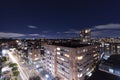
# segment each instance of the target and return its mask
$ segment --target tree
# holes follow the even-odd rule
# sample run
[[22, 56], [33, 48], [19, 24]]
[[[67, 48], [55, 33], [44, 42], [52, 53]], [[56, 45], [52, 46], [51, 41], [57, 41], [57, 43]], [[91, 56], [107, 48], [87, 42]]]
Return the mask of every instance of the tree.
[[10, 80], [10, 78], [5, 79], [8, 80]]
[[16, 77], [15, 80], [18, 80]]
[[7, 59], [4, 55], [1, 60], [2, 62], [6, 62], [7, 60]]
[[35, 80], [40, 80], [42, 79], [38, 76], [36, 76]]
[[15, 63], [13, 63], [14, 67], [18, 65]]
[[16, 67], [18, 65], [15, 63], [11, 63], [10, 61], [9, 66], [10, 67]]
[[13, 74], [14, 76], [18, 76], [19, 75], [19, 71], [14, 71]]
[[13, 66], [12, 71], [14, 71], [18, 70], [18, 67], [14, 67]]

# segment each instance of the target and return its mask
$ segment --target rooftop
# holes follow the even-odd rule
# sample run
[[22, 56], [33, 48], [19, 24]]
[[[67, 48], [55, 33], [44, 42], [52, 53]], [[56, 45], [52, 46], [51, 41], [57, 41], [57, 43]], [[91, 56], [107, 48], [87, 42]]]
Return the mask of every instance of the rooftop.
[[111, 55], [108, 59], [108, 60], [103, 62], [103, 63], [101, 64], [106, 65], [119, 69], [120, 69], [120, 53], [119, 55], [117, 54], [115, 55]]
[[115, 65], [119, 65], [120, 67], [120, 54], [115, 54], [117, 55], [112, 55], [109, 57], [107, 62]]

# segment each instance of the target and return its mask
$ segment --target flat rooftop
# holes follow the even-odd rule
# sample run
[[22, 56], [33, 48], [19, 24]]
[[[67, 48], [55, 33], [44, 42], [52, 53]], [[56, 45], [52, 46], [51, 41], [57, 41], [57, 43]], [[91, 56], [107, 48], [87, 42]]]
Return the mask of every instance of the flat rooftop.
[[105, 65], [107, 65], [113, 67], [117, 69], [120, 69], [120, 54], [114, 54], [116, 55], [112, 55], [108, 58], [109, 59], [102, 63]]
[[120, 54], [115, 54], [117, 55], [112, 55], [109, 57], [107, 62], [111, 63], [115, 65], [119, 65], [120, 67]]

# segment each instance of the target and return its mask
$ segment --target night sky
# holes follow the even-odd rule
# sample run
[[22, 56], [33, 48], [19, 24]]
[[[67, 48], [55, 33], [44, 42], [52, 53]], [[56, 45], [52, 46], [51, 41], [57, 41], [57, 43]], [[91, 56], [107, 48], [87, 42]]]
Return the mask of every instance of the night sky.
[[50, 0], [46, 1], [48, 0], [1, 0], [0, 3], [0, 37], [4, 37], [25, 38], [37, 38], [41, 37], [52, 38], [67, 38], [77, 36], [79, 31], [86, 28], [90, 28], [92, 31], [92, 37], [98, 37], [96, 38], [103, 37], [120, 37], [120, 0], [75, 0], [77, 1], [73, 0], [53, 0], [55, 1]]

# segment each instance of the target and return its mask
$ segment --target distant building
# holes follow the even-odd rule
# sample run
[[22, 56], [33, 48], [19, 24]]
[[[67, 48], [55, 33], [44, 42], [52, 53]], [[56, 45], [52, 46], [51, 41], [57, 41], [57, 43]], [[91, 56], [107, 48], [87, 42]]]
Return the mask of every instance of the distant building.
[[44, 56], [43, 63], [44, 69], [45, 69], [49, 72], [56, 77], [56, 76], [58, 77], [62, 79], [60, 80], [84, 80], [85, 78], [85, 76], [91, 76], [94, 69], [98, 60], [98, 57], [99, 45], [95, 45], [81, 44], [73, 44], [67, 43], [61, 44], [57, 43], [59, 44], [53, 44], [47, 45], [49, 44], [43, 44], [42, 46], [44, 50]]
[[41, 51], [40, 53], [41, 49], [40, 51], [41, 47], [41, 41], [36, 39], [35, 40], [31, 40], [27, 39], [29, 40], [20, 40], [22, 41], [17, 40], [16, 42], [18, 45], [18, 47], [17, 47], [19, 51], [18, 52], [20, 53], [18, 53], [22, 59], [28, 63], [32, 63], [37, 60], [40, 60], [40, 55]]
[[28, 49], [28, 54], [27, 52], [28, 56], [29, 62], [31, 62], [31, 63], [42, 58], [40, 58], [41, 56], [40, 55], [41, 51], [40, 53], [40, 48], [35, 48], [33, 47]]
[[120, 39], [110, 38], [101, 38], [103, 39], [99, 39], [99, 43], [101, 43], [101, 49], [103, 53], [103, 59], [106, 59], [107, 60], [111, 55], [116, 54], [120, 54]]
[[90, 29], [84, 29], [80, 31], [80, 38], [81, 42], [85, 42], [83, 43], [87, 42], [90, 42], [91, 38], [91, 33]]

